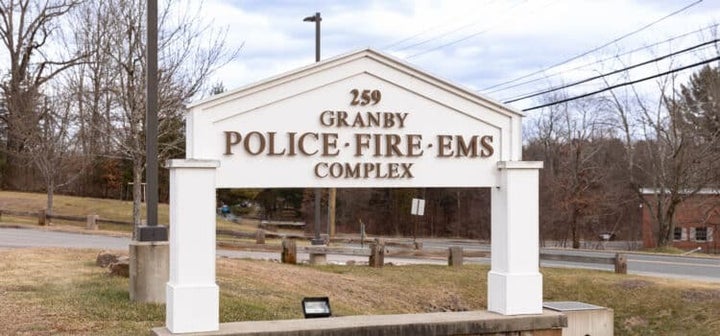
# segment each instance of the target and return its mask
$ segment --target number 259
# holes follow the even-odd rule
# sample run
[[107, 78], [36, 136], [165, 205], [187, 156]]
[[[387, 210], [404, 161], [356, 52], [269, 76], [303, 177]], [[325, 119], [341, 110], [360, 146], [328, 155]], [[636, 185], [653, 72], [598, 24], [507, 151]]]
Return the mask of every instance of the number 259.
[[353, 95], [350, 105], [354, 106], [359, 105], [364, 106], [370, 104], [375, 105], [381, 101], [382, 95], [379, 90], [365, 90], [359, 91], [358, 89], [354, 89], [349, 92]]

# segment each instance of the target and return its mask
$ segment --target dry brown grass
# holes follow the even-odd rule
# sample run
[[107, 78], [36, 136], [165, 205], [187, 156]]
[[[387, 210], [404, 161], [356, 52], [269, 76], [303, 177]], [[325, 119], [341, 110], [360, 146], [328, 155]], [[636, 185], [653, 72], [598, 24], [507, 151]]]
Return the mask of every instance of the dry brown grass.
[[[92, 302], [104, 298], [97, 294], [97, 288], [114, 288], [123, 280], [107, 278], [102, 269], [93, 266], [95, 251], [63, 249], [23, 249], [0, 251], [0, 327], [0, 334], [7, 335], [88, 335], [102, 333], [109, 327], [118, 324], [140, 324], [144, 330], [151, 325], [148, 321], [118, 321], [93, 318], [91, 311], [95, 309], [108, 309]], [[112, 304], [113, 300], [106, 300], [107, 304]]]
[[[266, 261], [217, 259], [217, 279], [221, 292], [221, 322], [301, 318], [300, 302], [303, 296], [330, 296], [334, 315], [382, 314], [485, 309], [487, 266], [470, 265], [459, 268], [426, 265], [392, 266], [376, 269], [365, 266], [327, 266], [287, 265]], [[145, 334], [151, 327], [164, 325], [164, 306], [129, 302], [127, 279], [109, 278], [102, 269], [93, 266], [97, 251], [58, 249], [19, 249], [15, 250], [0, 250], [0, 335], [114, 335]], [[717, 335], [720, 328], [720, 284], [653, 278], [587, 270], [543, 269], [545, 301], [580, 301], [613, 308], [615, 312], [615, 335]]]
[[[132, 222], [132, 202], [110, 199], [103, 199], [56, 195], [54, 203], [54, 213], [59, 215], [78, 216], [82, 217], [91, 214], [97, 214], [102, 219]], [[0, 210], [9, 210], [27, 212], [35, 212], [46, 207], [46, 195], [41, 193], [30, 193], [6, 191], [0, 191]], [[258, 229], [259, 220], [244, 219], [239, 223], [235, 223], [219, 218], [216, 223], [218, 229], [222, 229], [253, 233]], [[53, 220], [50, 229], [64, 231], [71, 231], [75, 232], [85, 230], [85, 222], [58, 220]], [[2, 222], [6, 225], [37, 226], [37, 218], [12, 216], [7, 214], [2, 214]], [[128, 225], [116, 225], [100, 223], [98, 234], [104, 234], [131, 233], [132, 227]], [[169, 221], [168, 204], [158, 204], [158, 222], [166, 225]], [[144, 216], [146, 207], [142, 206], [141, 212]], [[296, 231], [288, 232], [297, 233]]]

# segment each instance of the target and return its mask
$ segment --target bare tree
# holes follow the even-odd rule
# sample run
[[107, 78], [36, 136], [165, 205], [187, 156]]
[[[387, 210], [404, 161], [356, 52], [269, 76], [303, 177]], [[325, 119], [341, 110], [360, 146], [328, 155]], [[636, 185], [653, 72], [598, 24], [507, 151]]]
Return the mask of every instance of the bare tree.
[[5, 148], [6, 162], [7, 168], [3, 177], [3, 183], [6, 187], [15, 188], [19, 187], [20, 167], [27, 162], [27, 141], [36, 137], [39, 131], [37, 126], [42, 116], [37, 107], [42, 97], [42, 86], [57, 75], [75, 64], [85, 56], [81, 53], [66, 58], [51, 55], [48, 48], [59, 29], [58, 20], [83, 1], [81, 0], [44, 1], [34, 0], [9, 0], [0, 2], [0, 37], [9, 60], [9, 68], [0, 85], [4, 96], [7, 113], [1, 117], [7, 129]]
[[45, 98], [40, 106], [39, 134], [28, 141], [27, 144], [30, 161], [42, 176], [47, 195], [46, 210], [48, 215], [53, 215], [53, 203], [55, 191], [71, 182], [80, 175], [83, 170], [84, 160], [79, 159], [74, 145], [75, 139], [70, 131], [73, 125], [73, 115], [70, 106], [71, 102], [63, 97]]
[[[657, 246], [667, 246], [672, 242], [675, 225], [675, 213], [681, 203], [712, 183], [718, 167], [719, 158], [717, 149], [718, 143], [700, 139], [694, 127], [687, 122], [688, 110], [678, 94], [673, 76], [661, 78], [657, 83], [657, 95], [653, 97], [643, 96], [633, 86], [625, 97], [611, 90], [610, 99], [624, 138], [627, 155], [626, 167], [631, 185], [637, 196], [640, 203], [647, 208], [657, 226]], [[642, 187], [648, 187], [649, 195], [644, 197]]]
[[[145, 76], [146, 62], [145, 47], [146, 13], [145, 2], [140, 0], [116, 0], [87, 3], [83, 8], [81, 15], [95, 23], [76, 37], [83, 42], [78, 44], [93, 52], [89, 63], [74, 74], [78, 97], [82, 97], [82, 113], [81, 140], [86, 151], [95, 155], [111, 155], [121, 157], [132, 165], [133, 200], [133, 221], [138, 226], [141, 222], [142, 185], [145, 162]], [[236, 57], [239, 50], [225, 48], [223, 31], [216, 31], [199, 19], [200, 7], [193, 7], [194, 2], [168, 1], [159, 13], [159, 112], [159, 159], [183, 155], [183, 115], [187, 102], [202, 90], [210, 75], [218, 68]], [[107, 140], [108, 144], [96, 149], [98, 139]]]

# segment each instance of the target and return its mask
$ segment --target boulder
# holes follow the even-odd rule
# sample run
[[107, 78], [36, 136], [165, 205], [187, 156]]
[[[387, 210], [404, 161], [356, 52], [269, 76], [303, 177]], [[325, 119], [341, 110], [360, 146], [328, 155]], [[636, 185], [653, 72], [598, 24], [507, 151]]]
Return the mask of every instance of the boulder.
[[97, 255], [96, 260], [96, 265], [100, 267], [107, 267], [112, 264], [118, 262], [119, 258], [119, 255], [106, 251], [102, 251]]
[[109, 275], [112, 276], [117, 276], [122, 277], [129, 278], [129, 260], [125, 259], [111, 264], [109, 267]]

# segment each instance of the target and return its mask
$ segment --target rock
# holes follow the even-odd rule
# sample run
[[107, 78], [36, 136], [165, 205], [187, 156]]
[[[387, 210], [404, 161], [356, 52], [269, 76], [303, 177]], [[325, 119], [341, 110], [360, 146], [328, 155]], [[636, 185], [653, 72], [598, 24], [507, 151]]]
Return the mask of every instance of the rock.
[[111, 264], [109, 267], [109, 275], [112, 276], [117, 276], [122, 277], [129, 278], [129, 260], [123, 260]]
[[107, 251], [102, 251], [97, 255], [96, 260], [96, 265], [100, 267], [107, 267], [112, 264], [118, 262], [119, 255], [114, 254]]

